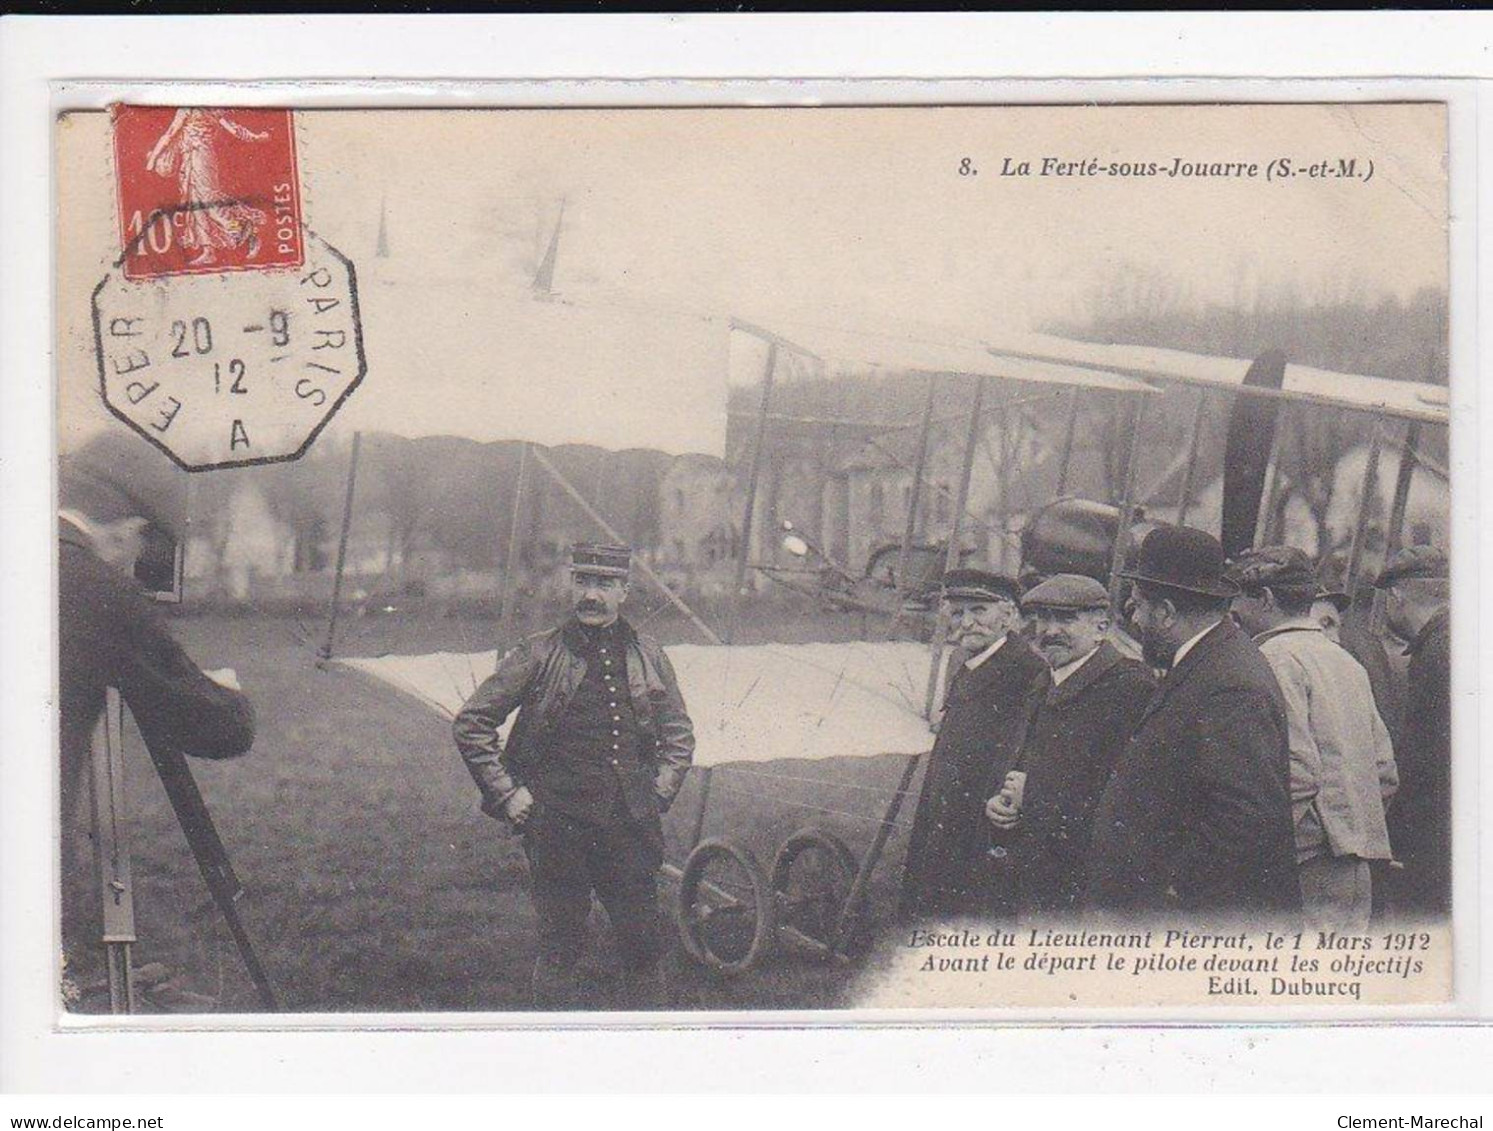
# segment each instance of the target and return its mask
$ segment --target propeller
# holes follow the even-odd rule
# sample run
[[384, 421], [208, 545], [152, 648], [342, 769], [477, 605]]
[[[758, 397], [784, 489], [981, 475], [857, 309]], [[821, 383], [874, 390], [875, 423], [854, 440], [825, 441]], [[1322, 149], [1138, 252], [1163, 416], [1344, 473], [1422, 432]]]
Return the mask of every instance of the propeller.
[[[1272, 397], [1238, 396], [1230, 412], [1225, 451], [1220, 540], [1226, 555], [1230, 558], [1253, 546], [1281, 402]], [[1286, 360], [1283, 351], [1272, 349], [1261, 354], [1251, 365], [1242, 384], [1246, 387], [1282, 389]]]

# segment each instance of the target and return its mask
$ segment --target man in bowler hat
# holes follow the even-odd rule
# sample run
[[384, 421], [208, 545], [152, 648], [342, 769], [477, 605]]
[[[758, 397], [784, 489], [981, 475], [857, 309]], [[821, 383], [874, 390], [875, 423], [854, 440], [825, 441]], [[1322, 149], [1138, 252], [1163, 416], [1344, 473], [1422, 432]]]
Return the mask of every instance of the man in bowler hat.
[[1389, 628], [1406, 643], [1409, 662], [1403, 729], [1396, 751], [1401, 786], [1387, 814], [1391, 847], [1402, 868], [1384, 870], [1386, 908], [1398, 918], [1419, 919], [1443, 917], [1451, 912], [1451, 734], [1449, 573], [1446, 555], [1435, 547], [1418, 544], [1395, 554], [1375, 582], [1385, 593], [1385, 615]]
[[951, 610], [950, 642], [966, 657], [949, 682], [942, 722], [926, 770], [908, 848], [900, 905], [901, 916], [908, 919], [968, 916], [1008, 917], [1014, 911], [1006, 847], [994, 842], [993, 829], [983, 813], [988, 799], [998, 791], [1022, 745], [1034, 690], [1047, 682], [1046, 665], [1020, 636], [1019, 583], [1005, 575], [978, 569], [958, 569], [945, 574], [943, 595]]
[[1095, 805], [1118, 757], [1151, 697], [1156, 681], [1144, 663], [1124, 657], [1107, 638], [1110, 630], [1109, 596], [1104, 586], [1089, 576], [1058, 573], [1027, 591], [1020, 604], [1030, 623], [1032, 643], [1051, 669], [1051, 682], [1037, 707], [1021, 757], [1021, 768], [1008, 773], [1002, 792], [987, 805], [987, 817], [998, 827], [1017, 831], [1013, 846], [1019, 917], [1047, 921], [1075, 914], [1081, 905]]
[[[532, 985], [537, 1008], [579, 1006], [575, 971], [584, 949], [593, 892], [608, 913], [623, 963], [622, 1005], [635, 1008], [664, 1006], [660, 968], [662, 938], [656, 888], [664, 851], [661, 815], [674, 800], [691, 762], [696, 740], [670, 660], [657, 640], [637, 632], [619, 612], [628, 592], [629, 548], [585, 543], [573, 547], [571, 569], [572, 617], [561, 626], [528, 639], [508, 653], [457, 714], [453, 728], [456, 744], [482, 795], [482, 810], [522, 833], [541, 936]], [[505, 745], [498, 730], [515, 710], [518, 714]]]
[[1237, 587], [1226, 579], [1223, 547], [1210, 534], [1186, 527], [1160, 526], [1144, 538], [1136, 568], [1127, 574], [1135, 583], [1133, 616], [1148, 663], [1165, 672], [1099, 801], [1091, 845], [1087, 904], [1098, 912], [1127, 917], [1296, 916], [1300, 908], [1294, 855], [1286, 717], [1275, 677], [1260, 652], [1226, 614]]

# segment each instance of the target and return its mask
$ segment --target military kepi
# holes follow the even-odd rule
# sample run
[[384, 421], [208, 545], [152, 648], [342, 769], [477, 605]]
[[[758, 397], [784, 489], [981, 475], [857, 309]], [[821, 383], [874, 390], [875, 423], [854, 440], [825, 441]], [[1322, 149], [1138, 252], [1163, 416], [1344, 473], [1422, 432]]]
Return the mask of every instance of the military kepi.
[[1022, 591], [1019, 582], [1008, 576], [991, 571], [969, 568], [961, 568], [946, 572], [943, 579], [943, 595], [945, 599], [974, 601], [1004, 599], [1016, 602], [1020, 600]]
[[1051, 576], [1027, 592], [1021, 601], [1022, 609], [1083, 610], [1099, 610], [1109, 608], [1109, 595], [1105, 587], [1093, 578], [1082, 575], [1064, 573]]
[[631, 549], [627, 546], [592, 543], [577, 543], [572, 546], [570, 572], [596, 576], [627, 578], [629, 576]]

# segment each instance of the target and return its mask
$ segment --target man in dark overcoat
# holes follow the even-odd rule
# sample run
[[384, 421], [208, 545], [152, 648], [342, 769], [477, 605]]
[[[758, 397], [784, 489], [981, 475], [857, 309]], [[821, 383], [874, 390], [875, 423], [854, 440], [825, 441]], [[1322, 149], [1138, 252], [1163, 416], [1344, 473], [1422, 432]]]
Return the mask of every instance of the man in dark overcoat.
[[1361, 587], [1359, 600], [1355, 601], [1345, 591], [1325, 588], [1317, 593], [1310, 615], [1319, 623], [1327, 637], [1347, 651], [1365, 670], [1368, 675], [1375, 706], [1394, 743], [1398, 742], [1403, 715], [1406, 675], [1391, 665], [1383, 639], [1372, 628], [1372, 589]]
[[1275, 677], [1259, 650], [1225, 613], [1238, 588], [1226, 579], [1222, 545], [1205, 531], [1162, 525], [1145, 536], [1134, 572], [1134, 617], [1149, 664], [1165, 672], [1099, 801], [1091, 847], [1086, 904], [1097, 912], [1128, 917], [1186, 916], [1211, 921], [1233, 916], [1296, 918], [1301, 908], [1295, 865], [1286, 716]]
[[1375, 583], [1385, 591], [1385, 615], [1390, 629], [1408, 644], [1409, 668], [1402, 735], [1396, 753], [1401, 785], [1386, 814], [1391, 848], [1401, 868], [1384, 870], [1385, 906], [1395, 917], [1421, 920], [1449, 915], [1451, 900], [1451, 736], [1449, 575], [1446, 554], [1433, 546], [1412, 546], [1395, 554]]
[[1156, 681], [1144, 663], [1123, 657], [1107, 639], [1110, 630], [1109, 595], [1101, 583], [1083, 575], [1058, 574], [1037, 585], [1022, 598], [1022, 609], [1032, 626], [1032, 641], [1051, 669], [1052, 680], [1035, 713], [1018, 770], [1009, 773], [1002, 794], [990, 800], [986, 813], [996, 826], [1017, 830], [1013, 848], [1019, 917], [1040, 921], [1072, 916], [1079, 910], [1086, 872], [1094, 809], [1119, 755], [1150, 700]]
[[[193, 757], [230, 758], [247, 753], [254, 740], [254, 713], [231, 671], [203, 672], [177, 643], [159, 610], [144, 593], [132, 574], [150, 525], [179, 540], [187, 517], [182, 473], [142, 439], [105, 433], [62, 459], [59, 471], [59, 671], [61, 843], [61, 930], [64, 958], [64, 1001], [81, 1012], [107, 1008], [101, 896], [90, 851], [88, 807], [92, 737], [103, 713], [109, 687], [120, 693], [147, 744], [173, 747]], [[157, 962], [140, 969], [159, 971], [155, 984], [137, 986], [146, 1002], [157, 1009], [202, 1011], [216, 1003], [167, 978]]]
[[903, 918], [978, 916], [1008, 917], [1012, 912], [1012, 892], [1006, 847], [998, 843], [984, 814], [986, 802], [998, 789], [1020, 750], [1034, 696], [1047, 682], [1046, 666], [1019, 634], [1019, 583], [1008, 577], [984, 570], [959, 569], [946, 574], [943, 593], [951, 612], [950, 641], [967, 656], [950, 680], [938, 736], [929, 758], [908, 848], [900, 906]]
[[[572, 616], [565, 624], [528, 639], [507, 654], [461, 709], [453, 724], [455, 742], [482, 795], [482, 809], [522, 833], [540, 935], [532, 988], [536, 1007], [580, 1006], [575, 972], [585, 946], [593, 892], [608, 913], [623, 963], [623, 1005], [654, 1008], [666, 1004], [659, 966], [663, 947], [656, 886], [664, 849], [661, 815], [674, 800], [692, 761], [695, 737], [671, 662], [659, 642], [637, 631], [619, 612], [628, 592], [630, 548], [586, 543], [572, 548]], [[513, 712], [518, 712], [506, 744], [498, 731]]]

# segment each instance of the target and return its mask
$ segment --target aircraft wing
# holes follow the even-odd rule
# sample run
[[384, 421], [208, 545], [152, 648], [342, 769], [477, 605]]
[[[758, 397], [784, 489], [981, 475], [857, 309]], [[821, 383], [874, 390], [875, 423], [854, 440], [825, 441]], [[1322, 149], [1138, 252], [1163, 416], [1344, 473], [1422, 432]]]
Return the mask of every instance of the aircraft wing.
[[[1233, 390], [1240, 389], [1253, 360], [1126, 344], [1093, 343], [1034, 333], [1008, 333], [996, 335], [988, 344], [989, 352], [998, 357], [1094, 369], [1108, 376], [1121, 375], [1144, 381], [1158, 379]], [[1288, 400], [1345, 407], [1405, 419], [1444, 425], [1449, 423], [1448, 390], [1443, 386], [1325, 370], [1288, 362], [1280, 396]]]

